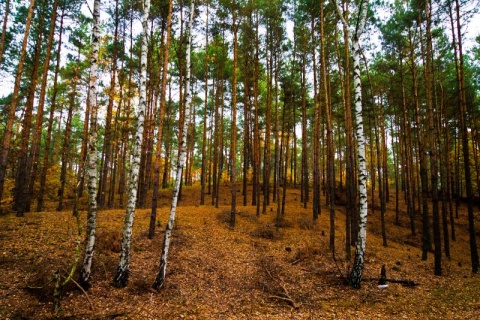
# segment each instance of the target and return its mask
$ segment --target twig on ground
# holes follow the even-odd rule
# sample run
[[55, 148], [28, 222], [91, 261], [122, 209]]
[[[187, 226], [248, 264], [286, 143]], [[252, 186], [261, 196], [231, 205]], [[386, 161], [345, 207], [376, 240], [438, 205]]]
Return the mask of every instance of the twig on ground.
[[86, 297], [88, 301], [90, 306], [90, 310], [94, 311], [93, 310], [93, 305], [87, 293], [81, 286], [81, 285], [72, 278], [73, 279], [70, 279], [84, 294]]
[[[412, 287], [420, 285], [420, 283], [418, 283], [412, 280], [400, 279], [392, 279], [386, 278], [385, 280], [386, 282], [395, 283], [399, 283], [403, 285], [403, 286]], [[366, 277], [368, 278], [363, 278], [363, 281], [379, 281], [380, 278], [372, 277]]]
[[277, 296], [279, 295], [273, 295], [269, 297], [279, 299], [285, 301], [286, 301], [296, 309], [298, 309], [300, 305], [295, 302], [289, 293], [287, 289], [284, 284], [283, 280], [279, 277], [274, 277], [268, 269], [269, 268], [264, 267], [265, 270], [269, 277], [274, 281], [282, 288], [283, 294], [286, 297]]
[[341, 269], [339, 265], [338, 264], [335, 254], [335, 252], [332, 252], [332, 256], [335, 263], [337, 269], [341, 277], [345, 282], [346, 283], [348, 283], [348, 278], [343, 274]]

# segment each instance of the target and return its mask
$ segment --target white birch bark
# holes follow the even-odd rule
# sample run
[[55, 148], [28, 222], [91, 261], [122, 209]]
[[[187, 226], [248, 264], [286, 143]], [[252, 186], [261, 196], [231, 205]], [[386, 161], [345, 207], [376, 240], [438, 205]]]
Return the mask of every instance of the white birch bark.
[[147, 65], [148, 46], [147, 45], [148, 24], [147, 22], [150, 9], [150, 0], [143, 0], [142, 26], [143, 30], [142, 35], [141, 53], [140, 88], [140, 94], [137, 115], [137, 128], [132, 153], [132, 159], [128, 190], [128, 198], [124, 223], [122, 240], [120, 256], [120, 260], [115, 273], [113, 281], [113, 286], [121, 288], [127, 285], [129, 274], [130, 252], [134, 218], [137, 196], [138, 179], [140, 164], [140, 151], [143, 138], [145, 113], [147, 101], [146, 87], [147, 75], [146, 69]]
[[[360, 38], [364, 30], [366, 20], [368, 5], [368, 0], [361, 0], [358, 11], [358, 19], [351, 37], [353, 55], [354, 79], [354, 96], [355, 106], [356, 128], [358, 167], [359, 197], [360, 213], [356, 247], [353, 266], [349, 276], [349, 281], [354, 288], [360, 288], [363, 273], [364, 263], [364, 256], [366, 248], [366, 243], [367, 211], [368, 207], [367, 202], [367, 176], [365, 150], [365, 142], [363, 126], [362, 105], [362, 95], [361, 76], [360, 61], [361, 53]], [[344, 18], [338, 2], [335, 2], [338, 14], [343, 24], [348, 28], [348, 24]]]
[[[170, 247], [172, 230], [174, 226], [176, 210], [181, 183], [181, 179], [186, 159], [186, 152], [187, 134], [184, 134], [180, 143], [180, 153], [177, 165], [174, 190], [173, 189], [172, 201], [169, 219], [166, 227], [162, 252], [161, 254], [159, 271], [152, 288], [159, 290], [163, 287], [165, 280], [168, 257]], [[185, 114], [183, 126], [183, 132], [186, 133], [189, 126], [192, 100], [190, 87], [191, 75], [191, 38], [193, 26], [195, 0], [191, 0], [190, 13], [187, 31], [186, 42], [186, 63], [187, 69], [185, 89], [186, 103]]]
[[96, 147], [97, 141], [97, 118], [98, 108], [97, 104], [98, 72], [98, 60], [100, 32], [99, 28], [100, 12], [100, 0], [95, 0], [94, 3], [93, 15], [92, 46], [90, 76], [89, 85], [88, 100], [91, 110], [88, 149], [87, 186], [88, 184], [88, 208], [87, 227], [83, 261], [82, 268], [80, 272], [79, 283], [86, 288], [90, 288], [90, 279], [96, 236], [96, 227], [97, 205], [96, 197], [97, 191], [97, 151]]

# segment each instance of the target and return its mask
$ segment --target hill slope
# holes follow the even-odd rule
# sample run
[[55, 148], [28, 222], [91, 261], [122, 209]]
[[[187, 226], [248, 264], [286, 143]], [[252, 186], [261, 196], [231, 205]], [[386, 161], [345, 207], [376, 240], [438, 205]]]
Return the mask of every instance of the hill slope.
[[[157, 234], [153, 240], [146, 238], [150, 210], [136, 210], [130, 283], [125, 289], [114, 289], [111, 282], [118, 259], [124, 210], [100, 210], [98, 218], [98, 238], [94, 262], [93, 286], [88, 292], [88, 297], [71, 284], [63, 291], [62, 310], [56, 315], [52, 312], [52, 275], [57, 269], [65, 276], [73, 263], [76, 226], [70, 212], [53, 212], [29, 213], [24, 219], [8, 215], [0, 217], [0, 298], [0, 318], [47, 318], [100, 319], [107, 318], [130, 319], [329, 319], [384, 319], [407, 318], [456, 319], [476, 318], [480, 312], [480, 277], [470, 273], [466, 220], [463, 212], [457, 224], [457, 241], [452, 244], [452, 261], [444, 260], [444, 277], [433, 277], [433, 255], [426, 261], [420, 261], [420, 237], [412, 238], [407, 228], [407, 217], [402, 217], [402, 227], [393, 226], [393, 211], [387, 212], [389, 247], [383, 247], [380, 235], [378, 212], [369, 216], [365, 278], [378, 278], [381, 266], [386, 263], [388, 277], [408, 279], [420, 283], [417, 287], [404, 287], [399, 284], [392, 284], [386, 289], [378, 289], [376, 281], [367, 279], [360, 290], [354, 290], [345, 285], [341, 275], [346, 273], [347, 265], [344, 261], [344, 216], [342, 207], [337, 208], [337, 264], [333, 259], [329, 247], [329, 218], [324, 207], [318, 223], [311, 223], [311, 209], [304, 209], [299, 202], [299, 190], [289, 188], [285, 220], [278, 232], [273, 225], [275, 205], [270, 206], [268, 214], [255, 218], [255, 207], [238, 206], [237, 229], [229, 230], [227, 220], [230, 208], [226, 189], [223, 205], [217, 209], [209, 205], [198, 207], [198, 188], [184, 188], [185, 196], [178, 209], [165, 288], [159, 293], [151, 289], [158, 267], [164, 228], [169, 211], [168, 191], [163, 194], [163, 205], [159, 212]], [[81, 220], [84, 227], [86, 212], [81, 212]]]

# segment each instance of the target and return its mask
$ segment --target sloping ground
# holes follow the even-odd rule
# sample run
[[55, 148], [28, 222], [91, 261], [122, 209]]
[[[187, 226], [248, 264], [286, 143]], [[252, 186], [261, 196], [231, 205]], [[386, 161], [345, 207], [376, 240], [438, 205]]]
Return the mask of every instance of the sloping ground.
[[[474, 319], [480, 314], [480, 277], [470, 272], [466, 219], [462, 211], [457, 230], [458, 239], [452, 246], [452, 261], [444, 261], [444, 277], [433, 277], [433, 256], [424, 262], [420, 261], [420, 249], [411, 244], [420, 244], [420, 237], [410, 237], [408, 228], [392, 226], [394, 212], [388, 212], [388, 227], [389, 247], [383, 247], [379, 233], [378, 212], [370, 216], [365, 278], [378, 278], [382, 264], [386, 264], [388, 277], [412, 280], [421, 284], [415, 287], [404, 287], [399, 284], [392, 284], [386, 289], [378, 289], [375, 280], [365, 281], [359, 291], [345, 285], [341, 275], [346, 273], [346, 265], [343, 259], [344, 217], [341, 206], [337, 211], [337, 264], [333, 259], [329, 247], [329, 217], [324, 207], [318, 223], [312, 224], [310, 209], [302, 209], [298, 190], [288, 190], [288, 203], [282, 228], [278, 232], [273, 225], [275, 206], [270, 206], [266, 215], [255, 218], [255, 207], [238, 207], [236, 230], [230, 230], [227, 223], [229, 212], [227, 189], [220, 208], [194, 205], [199, 200], [197, 188], [186, 188], [184, 198], [178, 208], [165, 288], [159, 293], [151, 289], [158, 267], [164, 228], [169, 211], [167, 195], [159, 213], [157, 235], [152, 241], [146, 238], [150, 210], [137, 210], [135, 224], [130, 282], [126, 289], [114, 289], [110, 282], [117, 264], [124, 210], [100, 211], [98, 219], [98, 236], [92, 285], [87, 297], [71, 283], [66, 287], [62, 299], [62, 310], [55, 315], [52, 311], [52, 275], [57, 269], [65, 276], [72, 265], [75, 245], [76, 225], [70, 212], [29, 213], [24, 219], [9, 215], [0, 217], [0, 319], [41, 319], [50, 318], [95, 319], [114, 318], [123, 319], [274, 319]], [[402, 216], [402, 224], [407, 225], [407, 218]], [[86, 213], [82, 211], [83, 230]]]

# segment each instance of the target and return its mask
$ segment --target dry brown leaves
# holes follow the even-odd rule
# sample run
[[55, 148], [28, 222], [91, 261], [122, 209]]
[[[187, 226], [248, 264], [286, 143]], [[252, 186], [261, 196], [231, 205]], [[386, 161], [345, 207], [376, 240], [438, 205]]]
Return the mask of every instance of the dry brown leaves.
[[[333, 260], [329, 247], [329, 218], [324, 208], [318, 223], [311, 223], [311, 209], [303, 209], [299, 201], [299, 190], [289, 189], [285, 220], [282, 228], [277, 231], [274, 225], [275, 205], [269, 207], [266, 214], [256, 218], [254, 206], [238, 207], [236, 230], [228, 228], [228, 188], [221, 198], [221, 206], [217, 209], [210, 205], [198, 206], [198, 188], [184, 188], [184, 197], [178, 209], [165, 287], [160, 293], [150, 289], [158, 267], [164, 228], [169, 212], [168, 194], [162, 198], [163, 204], [158, 212], [159, 226], [154, 240], [146, 239], [150, 210], [140, 209], [136, 213], [129, 285], [123, 289], [114, 289], [110, 282], [117, 264], [124, 210], [101, 211], [98, 216], [98, 238], [94, 260], [93, 286], [87, 293], [93, 305], [92, 311], [84, 294], [73, 285], [65, 287], [60, 313], [52, 313], [52, 275], [57, 270], [66, 276], [73, 260], [76, 226], [70, 212], [29, 213], [24, 219], [9, 215], [0, 217], [0, 319], [46, 319], [50, 318], [101, 319], [105, 318], [128, 319], [393, 319], [415, 318], [456, 319], [474, 318], [480, 311], [480, 276], [470, 274], [469, 263], [468, 238], [464, 212], [458, 221], [458, 240], [452, 244], [452, 261], [444, 261], [444, 277], [433, 277], [433, 256], [424, 262], [420, 261], [420, 248], [410, 245], [421, 242], [409, 235], [407, 216], [401, 215], [403, 227], [393, 226], [393, 208], [387, 213], [389, 244], [386, 248], [381, 245], [379, 215], [378, 211], [369, 217], [365, 278], [378, 278], [382, 264], [387, 264], [388, 277], [408, 279], [421, 283], [419, 287], [409, 288], [391, 283], [388, 289], [378, 289], [375, 281], [365, 281], [361, 290], [354, 290], [345, 285], [340, 273], [346, 274], [348, 265], [342, 260], [344, 244], [344, 216], [342, 207], [337, 208], [337, 265]], [[81, 212], [84, 227], [86, 213]]]

